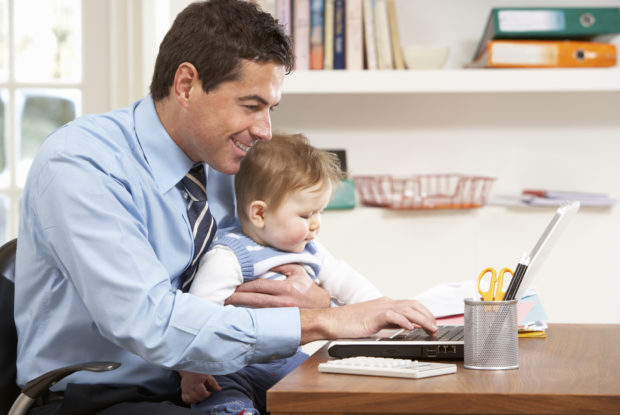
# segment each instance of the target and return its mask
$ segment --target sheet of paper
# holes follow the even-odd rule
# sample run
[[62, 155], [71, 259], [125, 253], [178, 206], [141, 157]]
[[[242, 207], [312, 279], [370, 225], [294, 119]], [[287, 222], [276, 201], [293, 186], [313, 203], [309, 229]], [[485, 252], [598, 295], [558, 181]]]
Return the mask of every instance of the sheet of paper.
[[[479, 295], [476, 290], [474, 280], [444, 283], [435, 286], [426, 291], [416, 295], [413, 299], [417, 300], [427, 307], [433, 314], [437, 318], [443, 318], [453, 316], [460, 316], [461, 322], [464, 311], [464, 299], [469, 298], [479, 299]], [[525, 294], [521, 301], [523, 303], [529, 300], [530, 296], [536, 295], [535, 289], [530, 289]], [[541, 320], [546, 319], [546, 315], [544, 318], [536, 318], [532, 320]], [[521, 322], [521, 317], [526, 318], [527, 314], [519, 317]], [[528, 314], [534, 307], [528, 309]], [[536, 298], [534, 305], [539, 302]]]
[[[525, 323], [526, 318], [538, 303], [534, 300], [528, 301], [522, 301], [517, 304], [517, 316], [520, 327], [525, 326], [526, 322]], [[464, 317], [463, 313], [458, 315], [450, 316], [439, 318], [437, 318], [437, 324], [442, 325], [464, 325]]]
[[436, 318], [464, 314], [464, 304], [463, 300], [466, 298], [475, 298], [478, 296], [475, 289], [475, 280], [470, 281], [444, 283], [437, 285], [424, 292], [419, 294], [413, 298], [427, 307], [433, 314]]

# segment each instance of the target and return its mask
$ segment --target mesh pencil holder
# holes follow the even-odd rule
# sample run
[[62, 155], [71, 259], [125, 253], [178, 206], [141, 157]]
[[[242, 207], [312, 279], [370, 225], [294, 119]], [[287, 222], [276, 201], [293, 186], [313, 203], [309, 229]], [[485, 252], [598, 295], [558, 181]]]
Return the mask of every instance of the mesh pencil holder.
[[477, 301], [470, 299], [465, 299], [464, 318], [465, 322], [464, 339], [464, 367], [470, 369], [498, 370], [507, 369], [515, 369], [519, 367], [518, 356], [518, 331], [517, 300], [507, 301]]

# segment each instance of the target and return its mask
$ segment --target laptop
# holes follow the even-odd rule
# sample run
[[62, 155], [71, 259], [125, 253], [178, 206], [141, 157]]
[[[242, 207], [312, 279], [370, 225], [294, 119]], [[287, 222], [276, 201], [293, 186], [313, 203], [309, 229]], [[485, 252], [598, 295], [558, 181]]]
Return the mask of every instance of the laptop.
[[[370, 337], [358, 339], [342, 339], [331, 341], [328, 347], [328, 354], [335, 358], [341, 358], [357, 356], [386, 357], [420, 360], [462, 360], [464, 356], [464, 328], [461, 324], [451, 326], [440, 326], [437, 335], [430, 337], [422, 328], [417, 328], [411, 331], [395, 330], [383, 330], [375, 335]], [[551, 220], [529, 254], [529, 264], [514, 298], [520, 299], [531, 286], [537, 272], [569, 221], [575, 215], [579, 208], [579, 202], [570, 202], [559, 207]]]

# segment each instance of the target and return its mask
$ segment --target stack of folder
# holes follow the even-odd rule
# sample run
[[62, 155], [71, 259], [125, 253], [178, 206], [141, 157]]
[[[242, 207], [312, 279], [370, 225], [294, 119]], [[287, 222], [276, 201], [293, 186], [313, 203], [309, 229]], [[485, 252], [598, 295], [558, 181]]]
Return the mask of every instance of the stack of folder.
[[482, 36], [478, 44], [472, 61], [467, 67], [517, 68], [530, 67], [606, 67], [615, 66], [617, 61], [616, 47], [610, 40], [612, 36], [620, 33], [620, 8], [605, 7], [570, 8], [566, 7], [504, 7], [492, 9]]

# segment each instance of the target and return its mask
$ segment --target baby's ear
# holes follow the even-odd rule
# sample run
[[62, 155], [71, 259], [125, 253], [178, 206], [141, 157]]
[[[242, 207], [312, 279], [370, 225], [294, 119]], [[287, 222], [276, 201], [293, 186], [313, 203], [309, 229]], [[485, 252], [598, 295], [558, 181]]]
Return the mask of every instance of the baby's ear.
[[251, 203], [249, 209], [248, 215], [251, 222], [255, 227], [259, 228], [263, 228], [265, 223], [265, 213], [267, 209], [267, 205], [264, 201], [256, 200]]

